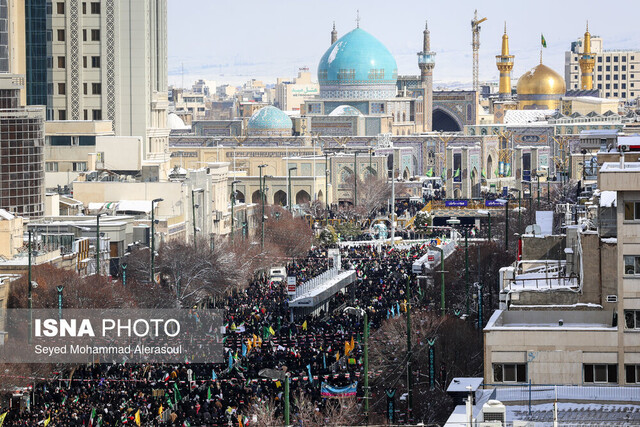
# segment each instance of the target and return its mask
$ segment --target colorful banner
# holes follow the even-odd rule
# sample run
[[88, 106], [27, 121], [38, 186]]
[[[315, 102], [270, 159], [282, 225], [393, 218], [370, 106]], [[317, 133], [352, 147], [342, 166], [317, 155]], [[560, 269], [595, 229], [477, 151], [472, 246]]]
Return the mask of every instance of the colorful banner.
[[504, 202], [503, 201], [493, 200], [485, 200], [485, 207], [495, 207], [504, 206]]
[[356, 395], [357, 387], [358, 382], [357, 381], [352, 384], [348, 386], [340, 388], [331, 386], [323, 382], [321, 385], [321, 396], [324, 398], [342, 398], [351, 397]]

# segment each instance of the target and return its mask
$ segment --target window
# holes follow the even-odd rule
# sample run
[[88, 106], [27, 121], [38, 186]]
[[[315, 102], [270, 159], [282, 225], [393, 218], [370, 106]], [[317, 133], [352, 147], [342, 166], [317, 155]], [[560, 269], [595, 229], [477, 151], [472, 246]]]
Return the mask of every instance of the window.
[[626, 71], [626, 65], [622, 65], [621, 67], [621, 71]]
[[92, 29], [91, 32], [91, 41], [100, 41], [100, 30], [98, 29]]
[[100, 56], [92, 56], [91, 59], [92, 68], [100, 68]]
[[606, 80], [611, 80], [611, 75], [607, 74], [609, 75], [606, 75]]
[[618, 80], [619, 75], [618, 77], [618, 75], [614, 75], [614, 80]]
[[[625, 322], [625, 329], [633, 329], [640, 330], [640, 310], [624, 310]], [[625, 259], [625, 275], [627, 270], [626, 261], [626, 256]], [[640, 257], [635, 257], [636, 259]], [[631, 257], [629, 258], [635, 258]]]
[[600, 72], [602, 71], [602, 66], [598, 66], [597, 70]]
[[632, 364], [628, 365], [625, 365], [626, 379], [626, 383], [629, 384], [640, 384], [640, 365], [636, 364]]
[[613, 89], [618, 89], [618, 85], [616, 82], [613, 86]]
[[66, 84], [64, 83], [58, 83], [58, 94], [61, 95], [65, 95], [66, 93]]
[[583, 364], [583, 379], [584, 383], [617, 383], [617, 364]]
[[87, 68], [87, 57], [85, 56], [83, 56], [83, 68]]
[[49, 43], [50, 42], [53, 40], [52, 31], [53, 30], [47, 30], [46, 33], [46, 39]]
[[87, 40], [87, 33], [86, 29], [84, 29], [82, 30], [83, 36], [83, 41], [86, 42]]
[[95, 110], [92, 110], [92, 120], [102, 120], [102, 111], [99, 109]]
[[600, 55], [598, 58], [598, 63], [602, 63], [602, 58]]
[[630, 255], [624, 255], [624, 275], [640, 275], [640, 256]]
[[48, 15], [52, 15], [52, 4], [49, 0], [46, 4], [46, 14]]
[[527, 373], [526, 364], [493, 364], [494, 382], [518, 382], [523, 383], [527, 381]]
[[610, 71], [610, 67], [611, 68], [608, 64], [605, 68], [606, 71]]
[[100, 14], [100, 3], [98, 2], [91, 2], [91, 14]]
[[57, 40], [60, 41], [65, 41], [65, 30], [63, 29], [58, 29], [57, 32]]
[[605, 84], [605, 88], [608, 89], [610, 89], [610, 84], [606, 83], [608, 84]]
[[65, 12], [65, 3], [63, 2], [57, 2], [56, 6], [57, 14], [64, 14]]
[[636, 220], [640, 219], [640, 202], [625, 202], [625, 220]]
[[618, 62], [619, 57], [617, 56], [614, 57], [614, 62]]
[[616, 64], [614, 67], [614, 71], [618, 71], [618, 67]]
[[87, 163], [85, 162], [73, 162], [73, 171], [76, 172], [82, 172], [87, 170]]
[[45, 172], [58, 172], [58, 162], [46, 162], [45, 165]]
[[86, 2], [83, 2], [82, 5], [82, 13], [84, 14], [88, 13], [87, 12]]
[[97, 95], [101, 94], [101, 83], [92, 83], [92, 94]]
[[626, 84], [624, 83], [621, 84], [621, 89], [626, 89]]
[[606, 57], [606, 62], [611, 62], [611, 57], [609, 56]]
[[58, 113], [58, 119], [61, 120], [66, 120], [66, 110], [59, 110]]
[[88, 110], [86, 109], [83, 110], [84, 120], [88, 120]]
[[66, 65], [66, 59], [64, 56], [60, 56], [58, 57], [57, 58], [57, 62], [58, 68], [60, 68], [64, 69]]

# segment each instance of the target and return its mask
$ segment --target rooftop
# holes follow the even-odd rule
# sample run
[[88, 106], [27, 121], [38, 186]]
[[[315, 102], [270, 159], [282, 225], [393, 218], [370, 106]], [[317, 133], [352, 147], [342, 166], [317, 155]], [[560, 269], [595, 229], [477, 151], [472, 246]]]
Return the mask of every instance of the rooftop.
[[485, 331], [512, 330], [602, 330], [618, 330], [613, 324], [613, 312], [601, 310], [578, 311], [574, 310], [548, 310], [526, 311], [516, 311], [496, 310], [485, 327]]

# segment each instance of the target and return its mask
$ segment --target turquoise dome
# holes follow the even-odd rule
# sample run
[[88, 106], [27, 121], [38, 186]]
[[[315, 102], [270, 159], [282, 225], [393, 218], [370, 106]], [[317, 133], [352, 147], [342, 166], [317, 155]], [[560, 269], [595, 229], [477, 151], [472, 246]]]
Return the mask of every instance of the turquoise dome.
[[273, 106], [267, 106], [255, 111], [248, 121], [248, 131], [249, 135], [262, 135], [266, 134], [275, 135], [291, 135], [293, 123], [289, 116], [279, 109]]
[[397, 78], [397, 65], [395, 59], [384, 45], [369, 33], [359, 28], [356, 28], [339, 39], [325, 52], [318, 65], [318, 79], [320, 86], [320, 97], [327, 98], [358, 99], [381, 99], [394, 97]]

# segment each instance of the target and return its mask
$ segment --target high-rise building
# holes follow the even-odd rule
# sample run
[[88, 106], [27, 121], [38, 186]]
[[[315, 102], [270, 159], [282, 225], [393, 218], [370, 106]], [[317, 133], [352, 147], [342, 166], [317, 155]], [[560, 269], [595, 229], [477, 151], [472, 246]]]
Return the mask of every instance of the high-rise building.
[[24, 89], [25, 59], [25, 7], [24, 0], [0, 0], [0, 73], [10, 73], [15, 75], [11, 79], [19, 79], [20, 91], [20, 100], [23, 105], [26, 101], [26, 94]]
[[[640, 96], [640, 50], [603, 50], [603, 38], [591, 36], [587, 31], [589, 41], [590, 55], [586, 58], [594, 61], [592, 73], [592, 88], [600, 91], [601, 96], [608, 98], [632, 99]], [[581, 67], [590, 64], [584, 60], [587, 43], [584, 36], [571, 44], [571, 50], [565, 53], [565, 82], [568, 90], [577, 89], [582, 89], [583, 81]]]
[[51, 9], [51, 3], [44, 0], [25, 0], [25, 39], [26, 61], [26, 105], [47, 105], [47, 3]]
[[0, 75], [0, 208], [24, 217], [35, 218], [44, 215], [44, 170], [43, 166], [44, 134], [44, 107], [23, 107], [20, 103], [20, 95], [22, 88], [21, 77], [7, 73]]
[[[27, 71], [30, 104], [39, 104], [46, 98], [48, 120], [111, 120], [116, 136], [141, 136], [144, 140], [144, 158], [156, 162], [168, 152], [168, 129], [166, 125], [167, 109], [167, 0], [139, 0], [135, 1], [115, 0], [90, 1], [70, 0], [47, 2], [40, 0], [27, 0]], [[46, 48], [42, 49], [43, 10]], [[42, 70], [42, 58], [46, 61], [46, 71]], [[44, 81], [46, 96], [42, 93]], [[28, 34], [31, 29], [35, 30], [34, 34]], [[41, 9], [43, 3], [47, 8]]]

